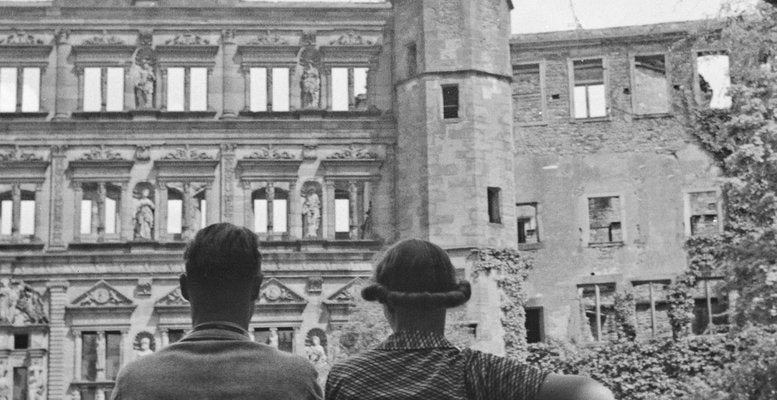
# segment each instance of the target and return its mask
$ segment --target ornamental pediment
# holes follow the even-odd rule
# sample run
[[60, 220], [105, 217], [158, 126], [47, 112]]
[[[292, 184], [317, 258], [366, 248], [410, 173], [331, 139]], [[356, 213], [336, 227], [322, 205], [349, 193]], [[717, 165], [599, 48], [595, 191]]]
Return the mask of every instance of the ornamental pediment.
[[352, 304], [357, 300], [360, 295], [360, 292], [363, 286], [367, 283], [367, 279], [358, 276], [347, 283], [324, 300], [324, 304], [330, 305], [331, 304]]
[[239, 175], [242, 180], [247, 181], [269, 179], [279, 180], [282, 179], [297, 179], [299, 167], [302, 162], [301, 157], [293, 152], [280, 150], [276, 149], [271, 146], [259, 148], [237, 162], [237, 170]]
[[345, 65], [364, 64], [370, 64], [372, 58], [381, 53], [381, 33], [377, 32], [365, 32], [350, 31], [346, 32], [341, 32], [321, 38], [325, 44], [321, 45], [319, 49], [321, 53], [323, 63], [328, 65], [347, 64]]
[[86, 151], [77, 159], [69, 162], [68, 168], [72, 180], [77, 181], [124, 181], [129, 180], [131, 170], [134, 164], [134, 160], [128, 159], [118, 151], [100, 146]]
[[50, 42], [50, 38], [44, 38], [44, 35], [30, 33], [25, 31], [14, 31], [9, 33], [0, 34], [0, 59], [4, 59], [0, 64], [17, 64], [21, 62], [27, 63], [36, 61], [41, 63], [41, 67], [45, 67], [48, 63], [47, 59], [53, 48], [54, 47], [46, 42]]
[[324, 169], [326, 177], [341, 179], [374, 179], [379, 177], [379, 171], [382, 165], [382, 160], [378, 153], [363, 146], [352, 144], [348, 148], [336, 150], [320, 162]]
[[127, 297], [105, 281], [101, 280], [96, 284], [76, 298], [71, 304], [71, 308], [121, 308], [134, 307], [132, 300]]
[[15, 148], [7, 151], [0, 151], [0, 169], [4, 172], [0, 176], [0, 183], [24, 181], [32, 183], [42, 183], [45, 179], [45, 174], [49, 164], [42, 156], [31, 150], [23, 150], [16, 146]]
[[164, 43], [155, 47], [156, 54], [158, 57], [160, 66], [164, 67], [169, 66], [180, 66], [184, 65], [193, 66], [213, 66], [215, 63], [215, 57], [220, 47], [210, 38], [193, 33], [183, 33], [167, 38]]
[[187, 146], [184, 148], [179, 148], [172, 151], [160, 159], [154, 161], [154, 168], [156, 169], [158, 178], [164, 181], [179, 180], [185, 180], [189, 181], [198, 180], [212, 181], [215, 176], [215, 170], [219, 162], [215, 155], [207, 151], [192, 149]]
[[189, 307], [189, 302], [182, 296], [181, 287], [176, 287], [176, 288], [163, 297], [156, 301], [155, 307]]
[[275, 278], [270, 278], [263, 283], [260, 290], [260, 294], [256, 304], [261, 305], [268, 305], [289, 304], [302, 305], [307, 304], [307, 300], [302, 296]]

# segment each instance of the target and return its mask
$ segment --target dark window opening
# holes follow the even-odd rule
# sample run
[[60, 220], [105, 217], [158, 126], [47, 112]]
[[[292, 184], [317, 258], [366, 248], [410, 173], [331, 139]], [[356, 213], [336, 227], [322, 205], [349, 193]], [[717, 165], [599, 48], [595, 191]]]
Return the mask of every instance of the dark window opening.
[[447, 85], [442, 87], [443, 103], [443, 118], [446, 119], [459, 118], [459, 90], [458, 85]]
[[15, 334], [14, 337], [14, 349], [28, 349], [29, 347], [29, 340], [30, 338], [28, 334]]
[[518, 244], [523, 244], [540, 243], [537, 219], [537, 203], [530, 203], [520, 204], [520, 203], [516, 205]]
[[277, 328], [278, 340], [278, 349], [285, 352], [293, 353], [294, 333], [294, 328]]
[[25, 367], [13, 367], [13, 399], [20, 399], [24, 400], [28, 399], [28, 369]]
[[488, 207], [489, 223], [501, 223], [500, 202], [500, 188], [492, 187], [487, 188]]
[[179, 341], [184, 337], [185, 333], [183, 329], [170, 329], [168, 332], [168, 343], [170, 344], [175, 343]]
[[690, 219], [690, 232], [692, 236], [701, 235], [709, 235], [718, 233], [719, 228], [718, 209], [718, 194], [714, 191], [709, 191], [705, 192], [689, 193]]
[[417, 47], [415, 42], [407, 44], [407, 70], [408, 78], [415, 76], [417, 72]]
[[622, 230], [620, 218], [620, 200], [618, 196], [611, 196], [607, 197], [593, 197], [588, 199], [589, 215], [589, 243], [603, 243], [622, 242]]
[[526, 308], [526, 314], [525, 323], [527, 342], [530, 343], [538, 343], [543, 341], [543, 309], [539, 307], [536, 308]]

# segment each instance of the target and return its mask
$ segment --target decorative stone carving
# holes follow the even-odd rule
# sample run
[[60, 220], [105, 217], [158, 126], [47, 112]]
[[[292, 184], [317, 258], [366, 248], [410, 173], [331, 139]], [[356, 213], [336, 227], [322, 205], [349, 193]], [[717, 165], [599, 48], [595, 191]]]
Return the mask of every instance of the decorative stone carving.
[[306, 337], [306, 353], [309, 361], [312, 363], [318, 374], [319, 383], [324, 384], [330, 367], [328, 360], [326, 349], [327, 340], [326, 333], [322, 330], [318, 328], [313, 328], [308, 333]]
[[366, 150], [364, 147], [358, 147], [354, 144], [351, 144], [348, 148], [341, 150], [343, 151], [336, 152], [329, 156], [328, 159], [377, 159], [379, 155], [375, 152]]
[[167, 155], [161, 158], [164, 160], [214, 160], [215, 157], [204, 152], [190, 149], [187, 144], [185, 148], [179, 148], [167, 154]]
[[14, 31], [13, 33], [0, 40], [0, 45], [43, 45], [45, 44], [43, 40], [25, 32], [26, 31]]
[[0, 400], [8, 400], [12, 399], [11, 387], [8, 376], [8, 369], [6, 361], [0, 361], [0, 368], [2, 369], [2, 373], [0, 375]]
[[48, 318], [46, 314], [46, 308], [43, 302], [42, 296], [38, 293], [29, 285], [21, 281], [13, 281], [7, 277], [0, 279], [0, 324], [8, 324], [17, 326], [31, 324], [44, 324], [48, 323]]
[[0, 162], [5, 161], [43, 161], [43, 157], [35, 154], [31, 152], [24, 152], [20, 151], [19, 147], [15, 145], [14, 149], [4, 152], [0, 152]]
[[150, 146], [146, 145], [137, 145], [135, 151], [134, 158], [138, 161], [149, 161], [151, 156], [150, 155]]
[[374, 44], [372, 40], [365, 39], [360, 35], [353, 31], [351, 31], [330, 42], [330, 45], [345, 46], [352, 46], [363, 45], [370, 46]]
[[315, 160], [317, 157], [317, 146], [315, 145], [304, 145], [302, 155], [304, 160]]
[[155, 303], [156, 305], [169, 306], [188, 306], [189, 302], [184, 298], [183, 298], [180, 287], [178, 287], [172, 291], [162, 298]]
[[304, 230], [303, 236], [306, 238], [315, 238], [319, 237], [319, 233], [321, 221], [321, 203], [320, 199], [321, 187], [317, 182], [307, 182], [303, 185], [301, 194], [304, 200], [302, 207]]
[[304, 30], [301, 39], [301, 44], [304, 46], [316, 46], [316, 39], [317, 35], [316, 31], [312, 30], [306, 30], [305, 32]]
[[123, 45], [126, 43], [114, 35], [109, 36], [106, 30], [102, 30], [102, 35], [97, 35], [91, 38], [87, 39], [82, 42], [82, 45], [117, 45]]
[[286, 303], [297, 304], [303, 304], [307, 301], [301, 296], [275, 278], [271, 278], [262, 284], [258, 301], [259, 304], [282, 304]]
[[308, 277], [307, 290], [308, 294], [320, 294], [322, 291], [323, 281], [323, 277], [320, 276]]
[[102, 145], [94, 148], [88, 152], [84, 154], [78, 159], [84, 161], [93, 161], [116, 160], [125, 160], [119, 152], [114, 151], [107, 149]]
[[59, 44], [67, 44], [70, 36], [71, 32], [69, 29], [63, 28], [57, 28], [54, 33], [54, 38], [56, 43]]
[[127, 306], [132, 304], [131, 300], [119, 292], [106, 282], [104, 281], [100, 281], [95, 285], [84, 293], [76, 298], [72, 304], [78, 306], [99, 307], [122, 306]]
[[302, 75], [301, 79], [302, 91], [302, 108], [318, 108], [320, 104], [320, 85], [321, 81], [318, 68], [311, 61], [301, 60]]
[[135, 291], [135, 295], [138, 297], [147, 297], [151, 296], [152, 285], [153, 279], [147, 277], [145, 278], [139, 278]]
[[28, 368], [28, 400], [46, 400], [46, 380], [44, 368], [39, 365], [34, 365]]
[[266, 147], [262, 147], [245, 158], [246, 159], [295, 159], [294, 155], [286, 151], [280, 152], [274, 148], [271, 144]]
[[261, 33], [254, 39], [247, 43], [250, 45], [275, 46], [290, 45], [288, 40], [280, 36], [276, 32], [272, 32], [268, 30]]
[[156, 78], [152, 64], [154, 60], [153, 50], [148, 47], [138, 47], [132, 57], [132, 65], [129, 71], [129, 76], [133, 86], [135, 98], [135, 107], [138, 109], [154, 109], [154, 95]]
[[328, 298], [324, 303], [353, 303], [357, 298], [361, 289], [365, 282], [364, 278], [355, 278], [349, 282], [337, 291], [330, 296]]
[[145, 331], [141, 331], [136, 335], [133, 343], [133, 347], [136, 358], [139, 358], [148, 355], [153, 354], [156, 348], [154, 335], [149, 332]]
[[139, 183], [136, 189], [138, 197], [138, 201], [134, 218], [134, 240], [152, 240], [154, 236], [155, 206], [154, 201], [150, 198], [153, 186], [149, 183]]
[[183, 46], [206, 45], [210, 45], [209, 40], [203, 38], [198, 35], [189, 33], [185, 33], [174, 37], [175, 38], [170, 39], [165, 42], [165, 45]]

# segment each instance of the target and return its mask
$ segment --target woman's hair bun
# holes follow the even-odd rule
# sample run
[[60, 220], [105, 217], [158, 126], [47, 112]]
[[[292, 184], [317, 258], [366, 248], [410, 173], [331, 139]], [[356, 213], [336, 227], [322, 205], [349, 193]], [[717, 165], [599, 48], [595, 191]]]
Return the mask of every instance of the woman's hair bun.
[[469, 282], [465, 280], [461, 280], [453, 290], [442, 292], [408, 292], [392, 291], [379, 283], [374, 283], [364, 288], [361, 293], [363, 298], [368, 301], [378, 301], [392, 306], [413, 307], [438, 308], [451, 308], [459, 306], [468, 301], [471, 296], [471, 286]]

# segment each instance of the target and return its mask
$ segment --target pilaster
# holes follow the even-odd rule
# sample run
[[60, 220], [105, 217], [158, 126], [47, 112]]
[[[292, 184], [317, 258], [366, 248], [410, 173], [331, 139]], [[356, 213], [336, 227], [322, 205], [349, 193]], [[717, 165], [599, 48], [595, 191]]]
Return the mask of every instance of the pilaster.
[[50, 280], [47, 284], [49, 292], [50, 309], [49, 310], [50, 321], [49, 328], [49, 340], [48, 375], [49, 383], [48, 388], [49, 398], [54, 399], [60, 399], [64, 398], [67, 387], [65, 373], [68, 369], [65, 364], [65, 342], [68, 331], [65, 321], [65, 308], [67, 301], [67, 289], [69, 285], [68, 280]]

